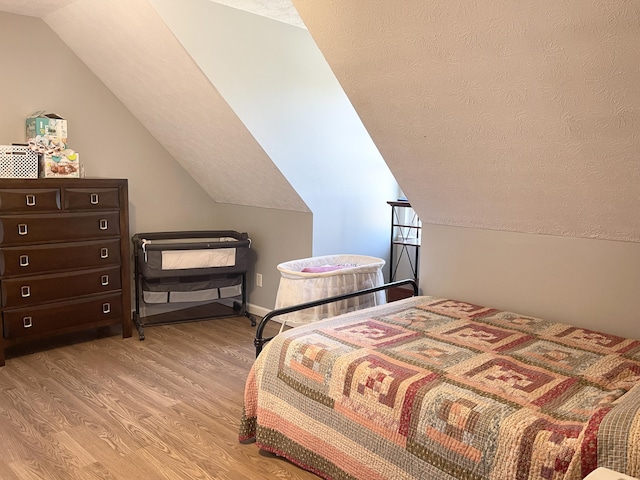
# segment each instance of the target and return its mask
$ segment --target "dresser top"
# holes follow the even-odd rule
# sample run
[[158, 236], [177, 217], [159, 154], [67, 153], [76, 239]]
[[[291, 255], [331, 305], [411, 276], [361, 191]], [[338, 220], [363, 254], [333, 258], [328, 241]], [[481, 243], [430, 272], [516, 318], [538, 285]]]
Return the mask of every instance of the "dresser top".
[[74, 187], [97, 186], [106, 186], [127, 185], [127, 179], [101, 178], [86, 178], [82, 179], [76, 178], [50, 178], [26, 179], [0, 178], [0, 189], [5, 188], [32, 188], [55, 187]]

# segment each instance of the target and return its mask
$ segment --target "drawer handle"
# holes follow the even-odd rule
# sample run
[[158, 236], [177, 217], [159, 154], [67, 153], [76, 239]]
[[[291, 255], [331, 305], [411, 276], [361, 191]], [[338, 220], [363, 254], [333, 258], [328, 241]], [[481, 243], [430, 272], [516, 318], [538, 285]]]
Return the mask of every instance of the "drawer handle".
[[99, 195], [95, 193], [92, 193], [90, 196], [90, 203], [93, 205], [97, 205], [99, 202]]
[[101, 248], [100, 257], [103, 259], [105, 259], [109, 257], [109, 252], [108, 248], [104, 247], [106, 248]]
[[101, 284], [102, 286], [106, 286], [109, 285], [109, 275], [102, 275], [101, 278]]
[[22, 286], [21, 289], [21, 296], [22, 298], [26, 298], [30, 297], [31, 293], [30, 292], [30, 286]]
[[19, 258], [19, 263], [20, 267], [25, 267], [29, 265], [29, 256], [27, 255], [21, 255]]
[[28, 228], [27, 224], [18, 224], [18, 234], [22, 236], [27, 235], [28, 233]]
[[108, 223], [107, 219], [101, 219], [100, 222], [100, 227], [99, 225], [100, 230], [107, 230], [108, 228]]
[[31, 316], [26, 316], [28, 317], [23, 317], [23, 324], [24, 328], [29, 328], [33, 326], [33, 320]]
[[29, 206], [35, 206], [36, 204], [36, 196], [32, 194], [27, 194], [26, 197], [26, 205]]
[[102, 305], [102, 312], [103, 314], [107, 314], [110, 313], [111, 309], [111, 307], [110, 303], [107, 302]]

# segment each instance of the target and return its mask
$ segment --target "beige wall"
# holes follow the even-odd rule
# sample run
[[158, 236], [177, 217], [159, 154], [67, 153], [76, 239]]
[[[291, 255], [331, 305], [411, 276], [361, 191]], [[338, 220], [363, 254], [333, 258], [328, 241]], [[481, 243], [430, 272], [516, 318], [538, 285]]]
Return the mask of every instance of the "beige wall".
[[[0, 64], [10, 67], [11, 74], [0, 75], [0, 90], [2, 94], [2, 114], [0, 118], [0, 144], [25, 141], [24, 120], [35, 110], [54, 112], [66, 118], [69, 126], [69, 146], [79, 152], [88, 176], [127, 178], [129, 182], [130, 232], [206, 229], [228, 229], [248, 232], [254, 241], [257, 266], [264, 274], [264, 286], [253, 293], [254, 270], [249, 273], [249, 301], [260, 311], [273, 308], [278, 282], [276, 264], [292, 258], [309, 256], [311, 251], [311, 214], [219, 204], [215, 203], [204, 191], [105, 86], [64, 44], [41, 19], [0, 13]], [[210, 169], [216, 169], [213, 161]]]
[[[248, 284], [250, 311], [259, 315], [264, 315], [269, 310], [274, 308], [280, 274], [277, 268], [278, 264], [287, 261], [312, 256], [311, 244], [309, 241], [313, 227], [313, 218], [311, 214], [300, 212], [293, 212], [274, 209], [264, 209], [233, 205], [220, 205], [218, 211], [218, 219], [225, 228], [248, 233], [252, 241], [252, 249], [255, 261], [255, 268], [250, 272]], [[263, 287], [255, 287], [255, 273], [261, 273], [263, 277]]]
[[640, 291], [640, 243], [623, 242], [506, 232], [434, 225], [423, 225], [420, 287], [424, 294], [453, 298], [615, 334], [640, 339], [637, 303]]

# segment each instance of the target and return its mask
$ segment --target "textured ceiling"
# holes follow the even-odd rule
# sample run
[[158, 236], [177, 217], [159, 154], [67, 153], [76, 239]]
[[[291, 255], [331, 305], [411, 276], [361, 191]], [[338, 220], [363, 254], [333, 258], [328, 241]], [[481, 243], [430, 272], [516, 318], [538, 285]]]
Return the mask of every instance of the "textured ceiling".
[[633, 0], [544, 0], [533, 2], [470, 2], [466, 0], [408, 0], [401, 2], [346, 0], [292, 0], [406, 195], [427, 223], [556, 235], [640, 241], [640, 2]]
[[43, 17], [65, 6], [74, 2], [76, 0], [31, 0], [27, 1], [21, 0], [0, 0], [0, 10], [9, 13], [38, 17]]
[[[217, 3], [263, 16], [299, 27], [305, 28], [304, 24], [290, 0], [210, 0]], [[0, 10], [9, 13], [39, 17], [43, 17], [69, 4], [73, 3], [77, 0], [0, 0]]]
[[299, 211], [309, 211], [306, 205], [219, 93], [189, 56], [147, 0], [84, 0], [68, 1], [38, 0], [27, 2], [0, 0], [0, 10], [20, 14], [40, 16], [87, 66], [92, 70], [216, 202]]

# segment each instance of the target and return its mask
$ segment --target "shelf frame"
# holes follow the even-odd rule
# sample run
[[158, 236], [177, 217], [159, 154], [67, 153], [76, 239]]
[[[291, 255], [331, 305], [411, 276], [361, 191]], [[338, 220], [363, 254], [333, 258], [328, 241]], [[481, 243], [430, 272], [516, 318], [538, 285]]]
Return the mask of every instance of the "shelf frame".
[[[390, 256], [389, 282], [393, 282], [397, 280], [398, 269], [403, 259], [406, 258], [414, 281], [418, 282], [419, 257], [421, 244], [421, 224], [416, 212], [412, 209], [411, 204], [407, 201], [398, 200], [386, 202], [391, 206], [391, 223]], [[407, 215], [400, 215], [401, 210], [406, 213], [405, 209], [411, 209], [410, 215], [411, 219], [409, 223], [406, 222]]]

